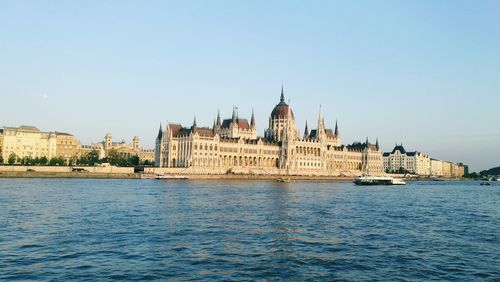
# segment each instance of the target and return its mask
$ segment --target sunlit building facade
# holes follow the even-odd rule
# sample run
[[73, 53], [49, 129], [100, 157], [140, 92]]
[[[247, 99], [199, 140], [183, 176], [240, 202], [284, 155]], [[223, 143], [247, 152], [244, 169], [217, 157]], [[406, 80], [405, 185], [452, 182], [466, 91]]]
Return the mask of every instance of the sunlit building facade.
[[326, 128], [322, 112], [319, 112], [316, 129], [309, 130], [307, 123], [302, 136], [296, 126], [295, 116], [289, 104], [285, 102], [284, 94], [282, 89], [279, 103], [274, 107], [269, 118], [268, 126], [263, 137], [257, 136], [257, 131], [254, 112], [249, 121], [240, 117], [234, 108], [231, 118], [222, 120], [218, 112], [212, 127], [199, 127], [195, 119], [191, 127], [185, 127], [180, 124], [168, 123], [165, 127], [161, 126], [156, 139], [155, 156], [155, 165], [168, 172], [168, 168], [183, 168], [182, 172], [191, 173], [208, 173], [219, 174], [228, 173], [257, 174], [261, 175], [268, 174], [350, 176], [366, 173], [374, 175], [379, 175], [384, 173], [383, 163], [378, 141], [374, 144], [369, 143], [368, 139], [364, 142], [357, 142], [350, 145], [342, 145], [338, 125], [333, 129]]

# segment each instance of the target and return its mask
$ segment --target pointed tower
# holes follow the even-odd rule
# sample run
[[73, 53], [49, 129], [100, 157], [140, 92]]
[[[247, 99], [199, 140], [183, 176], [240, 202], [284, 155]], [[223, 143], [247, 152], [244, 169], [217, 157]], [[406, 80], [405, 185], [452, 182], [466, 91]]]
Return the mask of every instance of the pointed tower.
[[335, 138], [339, 138], [339, 136], [338, 123], [336, 119], [335, 125], [335, 129], [334, 134]]
[[219, 108], [218, 111], [217, 115], [216, 124], [217, 128], [220, 128], [222, 124], [221, 123], [220, 112]]
[[235, 124], [237, 121], [237, 117], [236, 108], [237, 107], [233, 106], [232, 118], [232, 122]]
[[379, 150], [380, 146], [379, 148], [379, 141], [377, 136], [375, 147], [376, 145], [376, 149]]
[[369, 143], [368, 137], [366, 137], [365, 145], [368, 145]]
[[161, 140], [161, 139], [163, 135], [162, 125], [160, 122], [160, 126], [159, 131], [157, 136], [157, 140]]
[[321, 105], [320, 104], [320, 108], [318, 118], [317, 132], [316, 135], [318, 140], [322, 139], [324, 137], [325, 133], [324, 117], [323, 117]]
[[306, 139], [309, 138], [310, 132], [309, 133], [308, 123], [306, 119], [306, 121], [304, 133], [304, 137], [302, 138]]
[[254, 128], [256, 127], [255, 117], [254, 113], [254, 109], [252, 108], [251, 124], [251, 127]]
[[194, 116], [194, 118], [192, 128], [193, 133], [196, 131], [197, 127], [196, 116]]

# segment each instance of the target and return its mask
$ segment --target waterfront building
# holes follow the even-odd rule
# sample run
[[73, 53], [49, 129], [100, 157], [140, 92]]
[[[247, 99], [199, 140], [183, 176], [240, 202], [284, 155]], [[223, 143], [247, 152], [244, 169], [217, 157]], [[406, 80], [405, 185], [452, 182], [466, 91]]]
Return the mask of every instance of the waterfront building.
[[253, 174], [324, 175], [338, 176], [343, 175], [359, 175], [363, 173], [375, 174], [384, 174], [382, 157], [378, 143], [372, 145], [367, 139], [364, 143], [356, 142], [350, 145], [341, 145], [339, 129], [336, 122], [334, 130], [325, 127], [325, 122], [321, 109], [318, 116], [316, 129], [310, 130], [307, 124], [301, 137], [297, 129], [295, 117], [290, 105], [286, 103], [282, 87], [279, 103], [273, 109], [269, 118], [268, 127], [263, 137], [258, 137], [253, 110], [250, 120], [240, 118], [235, 107], [230, 119], [222, 120], [218, 112], [212, 127], [199, 127], [195, 118], [191, 127], [185, 127], [180, 124], [169, 123], [164, 127], [160, 126], [156, 140], [155, 155], [155, 165], [162, 169], [156, 169], [157, 172], [206, 173], [219, 174], [230, 173]]
[[33, 126], [26, 126], [24, 125], [19, 127], [3, 127], [2, 134], [2, 155], [4, 163], [8, 163], [9, 156], [15, 156], [16, 162], [25, 157], [34, 158], [38, 158], [45, 157], [49, 159], [56, 157], [56, 147], [57, 141], [56, 132], [43, 132]]
[[443, 161], [437, 159], [431, 158], [431, 176], [443, 176]]
[[383, 154], [384, 164], [384, 168], [386, 172], [400, 172], [400, 171], [422, 176], [456, 177], [462, 177], [465, 173], [465, 166], [461, 163], [457, 164], [449, 161], [445, 161], [432, 158], [428, 155], [417, 151], [411, 152], [406, 151], [402, 144], [397, 144], [391, 152], [386, 152]]
[[9, 156], [15, 156], [15, 163], [19, 162], [22, 158], [32, 158], [32, 159], [45, 157], [49, 160], [57, 157], [61, 157], [68, 163], [78, 158], [80, 150], [80, 143], [73, 135], [62, 132], [41, 132], [37, 127], [24, 125], [19, 127], [3, 127], [0, 131], [0, 153], [4, 163], [8, 163]]
[[70, 165], [75, 163], [80, 156], [81, 146], [80, 141], [73, 135], [68, 133], [60, 132], [56, 132], [56, 156], [64, 159], [65, 164]]
[[133, 156], [138, 156], [141, 162], [147, 161], [151, 163], [154, 161], [154, 150], [143, 149], [140, 145], [140, 137], [134, 136], [131, 144], [127, 144], [123, 139], [121, 142], [113, 142], [113, 138], [111, 134], [107, 133], [101, 143], [94, 144], [87, 146], [83, 147], [82, 153], [88, 153], [93, 150], [97, 150], [101, 159], [109, 156], [110, 152], [115, 151], [121, 158], [129, 158]]
[[385, 152], [383, 155], [384, 164], [384, 168], [386, 172], [397, 172], [401, 171], [406, 172], [413, 174], [420, 175], [431, 175], [431, 160], [429, 156], [420, 152], [416, 151], [411, 152], [407, 152], [403, 146], [403, 144], [396, 145], [391, 152]]
[[81, 156], [85, 156], [94, 151], [97, 152], [98, 158], [100, 159], [104, 159], [106, 156], [104, 148], [103, 143], [93, 143], [95, 144], [87, 145], [81, 145], [80, 148], [80, 154]]

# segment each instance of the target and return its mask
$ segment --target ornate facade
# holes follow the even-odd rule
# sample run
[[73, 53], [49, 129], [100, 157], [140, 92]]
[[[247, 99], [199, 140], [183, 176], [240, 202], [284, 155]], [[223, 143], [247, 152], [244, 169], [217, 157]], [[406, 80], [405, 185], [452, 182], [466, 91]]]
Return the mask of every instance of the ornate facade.
[[269, 125], [263, 137], [258, 137], [253, 110], [250, 122], [246, 119], [241, 119], [234, 108], [231, 119], [221, 120], [219, 112], [212, 127], [198, 127], [195, 119], [191, 127], [184, 127], [179, 124], [168, 123], [163, 129], [161, 125], [156, 141], [155, 156], [155, 166], [162, 168], [166, 172], [173, 168], [184, 173], [197, 173], [222, 174], [227, 173], [260, 174], [315, 175], [347, 176], [358, 175], [365, 173], [375, 175], [384, 174], [382, 157], [378, 144], [369, 144], [368, 139], [363, 143], [357, 142], [350, 145], [341, 145], [339, 129], [336, 123], [335, 129], [327, 129], [321, 110], [319, 114], [316, 129], [309, 130], [307, 123], [302, 137], [297, 129], [295, 117], [290, 105], [286, 103], [282, 87], [280, 101], [273, 109], [269, 118]]
[[118, 155], [124, 158], [129, 158], [133, 156], [138, 156], [141, 161], [147, 161], [152, 163], [154, 160], [154, 150], [150, 150], [141, 148], [140, 143], [140, 139], [138, 136], [134, 136], [131, 144], [127, 144], [125, 141], [117, 142], [113, 142], [113, 138], [111, 134], [107, 133], [104, 138], [102, 142], [86, 146], [82, 146], [81, 151], [81, 155], [85, 155], [94, 150], [99, 153], [99, 158], [102, 159], [108, 156], [111, 151], [115, 151]]

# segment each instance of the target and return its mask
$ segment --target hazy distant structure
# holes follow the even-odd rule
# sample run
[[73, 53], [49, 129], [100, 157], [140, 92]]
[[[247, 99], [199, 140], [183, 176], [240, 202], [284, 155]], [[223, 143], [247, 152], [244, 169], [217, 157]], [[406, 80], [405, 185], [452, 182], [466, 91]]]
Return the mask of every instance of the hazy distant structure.
[[199, 127], [195, 117], [191, 126], [187, 127], [174, 123], [169, 123], [164, 127], [160, 126], [156, 140], [155, 153], [155, 166], [168, 170], [185, 173], [202, 174], [206, 173], [213, 174], [235, 173], [248, 174], [333, 175], [331, 176], [368, 174], [376, 175], [383, 174], [384, 170], [381, 152], [377, 140], [376, 144], [369, 143], [368, 138], [363, 142], [356, 142], [350, 145], [341, 145], [339, 128], [336, 122], [334, 130], [326, 128], [323, 114], [320, 108], [316, 128], [310, 130], [307, 122], [302, 136], [296, 126], [295, 117], [290, 105], [285, 102], [285, 95], [282, 87], [279, 103], [274, 107], [269, 117], [269, 123], [263, 137], [257, 136], [255, 117], [253, 110], [250, 120], [239, 117], [237, 110], [234, 106], [231, 118], [222, 120], [218, 111], [212, 127]]

